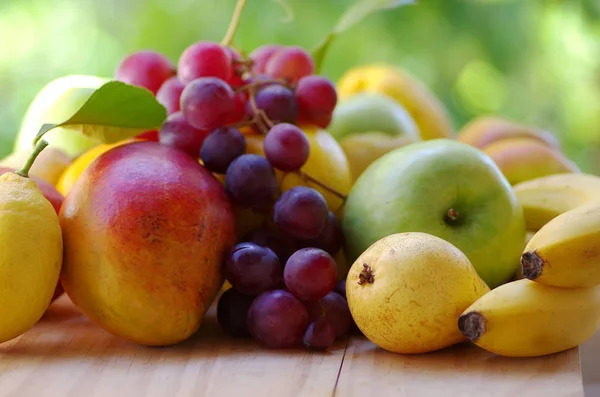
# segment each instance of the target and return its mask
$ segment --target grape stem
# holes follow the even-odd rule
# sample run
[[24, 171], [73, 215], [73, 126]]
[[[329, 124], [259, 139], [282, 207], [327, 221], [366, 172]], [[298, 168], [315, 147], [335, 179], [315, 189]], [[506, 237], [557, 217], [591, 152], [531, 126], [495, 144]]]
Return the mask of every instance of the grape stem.
[[297, 171], [297, 172], [300, 177], [306, 181], [310, 182], [328, 191], [334, 195], [345, 201], [347, 199], [347, 195], [346, 195], [342, 193], [322, 182], [313, 177], [305, 172], [301, 170]]
[[288, 86], [288, 82], [286, 80], [280, 79], [270, 79], [266, 80], [256, 81], [255, 82], [245, 85], [241, 87], [236, 90], [236, 93], [247, 91], [253, 88], [257, 88], [263, 85], [272, 84], [278, 84], [286, 86]]
[[240, 21], [241, 14], [245, 5], [247, 0], [238, 0], [229, 26], [225, 36], [221, 43], [224, 46], [228, 46], [232, 43], [238, 26]]

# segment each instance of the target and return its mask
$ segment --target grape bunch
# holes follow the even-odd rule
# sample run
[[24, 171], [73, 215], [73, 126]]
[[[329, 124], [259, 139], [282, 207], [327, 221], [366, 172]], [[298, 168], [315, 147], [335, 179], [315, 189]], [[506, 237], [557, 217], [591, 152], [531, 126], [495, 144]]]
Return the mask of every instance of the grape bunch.
[[[338, 279], [337, 266], [333, 257], [343, 246], [343, 238], [340, 224], [321, 193], [309, 187], [299, 185], [283, 192], [277, 174], [300, 173], [310, 154], [310, 144], [303, 127], [328, 127], [338, 100], [335, 85], [328, 79], [315, 73], [315, 63], [308, 51], [296, 46], [264, 45], [254, 50], [248, 57], [231, 47], [208, 41], [199, 41], [184, 50], [176, 65], [163, 55], [152, 51], [140, 51], [125, 58], [117, 69], [117, 79], [150, 90], [167, 110], [168, 117], [155, 136], [160, 143], [183, 151], [196, 159], [213, 174], [220, 175], [231, 202], [240, 207], [264, 214], [271, 221], [244, 236], [230, 252], [223, 265], [226, 278], [233, 287], [222, 295], [218, 304], [218, 319], [224, 329], [233, 336], [251, 336], [265, 346], [283, 348], [301, 344], [314, 349], [325, 349], [349, 332], [352, 321], [345, 298], [334, 290]], [[263, 156], [247, 152], [246, 136], [254, 134], [263, 134]]]

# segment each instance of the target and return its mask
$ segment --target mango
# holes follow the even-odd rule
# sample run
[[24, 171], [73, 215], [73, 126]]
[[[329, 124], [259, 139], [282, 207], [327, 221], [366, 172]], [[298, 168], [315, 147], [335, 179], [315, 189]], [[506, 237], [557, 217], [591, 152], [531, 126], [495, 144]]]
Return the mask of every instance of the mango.
[[557, 149], [549, 146], [538, 139], [527, 137], [518, 137], [502, 139], [487, 145], [483, 150], [498, 166], [511, 185], [548, 175], [569, 172], [577, 173], [581, 171], [578, 166]]
[[404, 70], [391, 66], [374, 64], [353, 68], [346, 72], [337, 83], [338, 95], [340, 102], [351, 96], [362, 92], [381, 93], [393, 98], [407, 110], [417, 125], [422, 140], [453, 137], [455, 133], [452, 121], [443, 103], [418, 79]]

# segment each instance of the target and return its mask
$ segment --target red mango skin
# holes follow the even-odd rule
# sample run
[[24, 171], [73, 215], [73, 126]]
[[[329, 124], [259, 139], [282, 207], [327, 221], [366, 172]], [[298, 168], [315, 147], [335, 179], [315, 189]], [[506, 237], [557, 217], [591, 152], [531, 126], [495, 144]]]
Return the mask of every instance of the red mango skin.
[[203, 316], [217, 295], [224, 281], [221, 266], [224, 255], [236, 242], [234, 212], [224, 189], [211, 173], [185, 153], [153, 142], [138, 142], [114, 148], [98, 157], [83, 173], [65, 200], [60, 215], [65, 247], [61, 281], [66, 292], [77, 307], [91, 320], [109, 332], [138, 344], [163, 346], [178, 343], [188, 338], [199, 328]]

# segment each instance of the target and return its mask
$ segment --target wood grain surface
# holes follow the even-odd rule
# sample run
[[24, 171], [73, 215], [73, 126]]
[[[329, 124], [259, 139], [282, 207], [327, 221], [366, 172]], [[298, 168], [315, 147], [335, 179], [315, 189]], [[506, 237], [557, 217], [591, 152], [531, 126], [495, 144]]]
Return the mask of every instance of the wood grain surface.
[[188, 341], [177, 346], [164, 348], [151, 348], [134, 345], [109, 334], [91, 323], [76, 310], [66, 298], [60, 298], [35, 328], [15, 340], [0, 345], [0, 397], [202, 397], [269, 396], [278, 397], [305, 396], [309, 397], [332, 396], [511, 396], [583, 396], [578, 349], [547, 357], [531, 359], [509, 359], [494, 356], [480, 349], [466, 344], [439, 352], [416, 356], [403, 356], [383, 351], [364, 339], [355, 337], [339, 343], [328, 353], [311, 353], [304, 350], [274, 351], [262, 348], [251, 341], [227, 338], [221, 334], [211, 311], [199, 333]]

